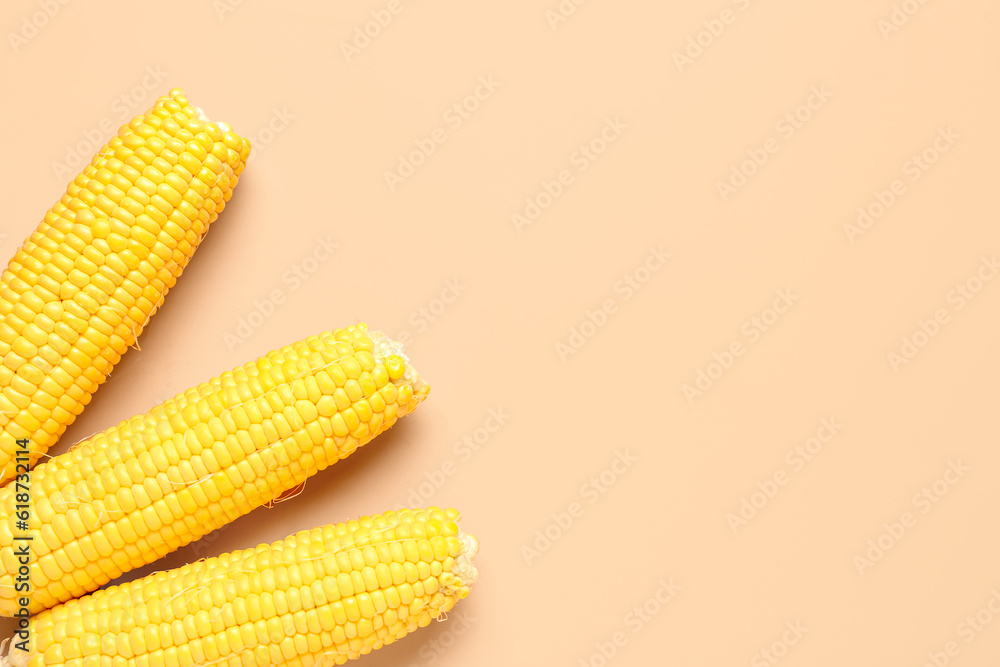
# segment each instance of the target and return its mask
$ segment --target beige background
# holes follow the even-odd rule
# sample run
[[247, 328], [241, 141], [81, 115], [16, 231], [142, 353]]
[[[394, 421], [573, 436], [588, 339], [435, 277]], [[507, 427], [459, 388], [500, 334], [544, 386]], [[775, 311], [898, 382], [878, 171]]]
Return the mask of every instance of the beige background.
[[[996, 221], [998, 4], [988, 1], [807, 3], [791, 1], [584, 2], [564, 21], [551, 19], [559, 1], [499, 3], [400, 1], [390, 23], [349, 58], [344, 49], [390, 2], [212, 0], [163, 3], [73, 2], [10, 0], [0, 9], [4, 102], [0, 109], [3, 256], [11, 254], [73, 177], [60, 174], [68, 153], [98, 135], [94, 148], [155, 97], [178, 85], [211, 116], [252, 137], [256, 152], [231, 202], [147, 332], [66, 436], [59, 449], [293, 339], [360, 320], [408, 339], [413, 362], [434, 386], [429, 401], [377, 442], [311, 480], [303, 495], [270, 511], [261, 509], [145, 572], [283, 537], [292, 531], [403, 505], [429, 478], [446, 477], [425, 502], [461, 508], [466, 528], [481, 538], [481, 581], [448, 620], [362, 660], [367, 666], [605, 664], [597, 644], [617, 641], [615, 665], [903, 665], [993, 665], [997, 657], [1000, 563], [997, 389], [1000, 280], [976, 283], [1000, 251]], [[384, 174], [430, 136], [445, 139], [404, 182], [391, 189]], [[566, 169], [561, 194], [519, 231], [511, 219]], [[613, 311], [573, 354], [556, 347], [610, 298]], [[277, 290], [283, 301], [238, 345], [224, 338]], [[844, 229], [897, 180], [893, 204], [860, 235]], [[944, 322], [907, 364], [891, 360], [938, 310]], [[510, 416], [470, 457], [454, 445], [488, 425], [491, 408]], [[766, 162], [727, 198], [718, 189], [749, 153]], [[319, 238], [340, 246], [299, 283], [288, 273], [320, 248]], [[625, 452], [634, 461], [603, 490], [589, 484]], [[590, 162], [578, 149], [600, 136], [610, 118], [606, 150]], [[829, 440], [808, 462], [794, 451], [818, 433]], [[671, 255], [657, 272], [641, 271], [651, 246]], [[701, 370], [716, 377], [701, 395], [685, 397]], [[762, 505], [744, 525], [731, 526], [744, 500]], [[742, 352], [727, 369], [709, 366], [735, 343]], [[889, 550], [869, 566], [860, 561], [880, 537]], [[795, 299], [784, 313], [767, 312], [781, 289]], [[479, 90], [465, 119], [447, 111]], [[648, 280], [626, 300], [625, 275]], [[557, 537], [530, 559], [538, 533]], [[911, 160], [925, 151], [935, 162], [923, 171]], [[575, 503], [571, 526], [553, 523]], [[642, 618], [629, 610], [647, 603], [654, 614]], [[971, 279], [971, 302], [954, 290]], [[839, 425], [832, 440], [822, 419]]]

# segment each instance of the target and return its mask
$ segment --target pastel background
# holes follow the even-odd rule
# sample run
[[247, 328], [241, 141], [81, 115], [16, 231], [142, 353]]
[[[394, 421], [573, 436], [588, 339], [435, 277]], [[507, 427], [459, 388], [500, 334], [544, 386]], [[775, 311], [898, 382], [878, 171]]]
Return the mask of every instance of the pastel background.
[[0, 9], [3, 103], [0, 107], [0, 255], [10, 256], [93, 153], [126, 121], [176, 85], [209, 114], [252, 139], [256, 150], [233, 198], [156, 317], [55, 451], [285, 343], [359, 320], [406, 340], [414, 364], [433, 386], [429, 400], [384, 436], [313, 479], [296, 499], [254, 513], [132, 576], [284, 537], [293, 531], [418, 502], [457, 507], [482, 544], [479, 583], [448, 619], [361, 660], [367, 666], [549, 665], [989, 665], [1000, 652], [1000, 455], [997, 423], [1000, 317], [1000, 233], [997, 229], [999, 5], [987, 0], [806, 3], [789, 0], [476, 2], [392, 0], [353, 2], [7, 0]]

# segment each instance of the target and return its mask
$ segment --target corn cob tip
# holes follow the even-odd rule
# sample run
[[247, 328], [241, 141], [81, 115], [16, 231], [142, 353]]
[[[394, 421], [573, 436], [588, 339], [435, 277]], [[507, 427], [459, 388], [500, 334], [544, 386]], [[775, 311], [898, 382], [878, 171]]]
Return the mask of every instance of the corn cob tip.
[[386, 365], [392, 380], [402, 380], [409, 383], [412, 387], [414, 396], [418, 402], [423, 400], [429, 392], [430, 388], [413, 366], [404, 349], [403, 344], [392, 339], [382, 331], [372, 331], [368, 333], [374, 344], [373, 354], [377, 363]]
[[27, 667], [29, 655], [27, 652], [13, 649], [11, 637], [0, 641], [0, 667]]
[[460, 530], [457, 536], [462, 544], [462, 550], [456, 558], [454, 568], [452, 572], [461, 582], [461, 588], [465, 589], [464, 594], [460, 594], [462, 598], [467, 594], [468, 588], [478, 580], [479, 573], [474, 564], [474, 559], [478, 552], [479, 548], [479, 542], [475, 537]]
[[[198, 114], [196, 120], [205, 123], [212, 123], [211, 117], [200, 107], [194, 105], [194, 108]], [[234, 131], [231, 125], [226, 122], [220, 121], [214, 121], [214, 124], [224, 133], [233, 133]], [[248, 139], [246, 143], [250, 143]]]
[[[189, 104], [186, 92], [181, 88], [177, 87], [172, 89], [168, 92], [168, 96], [172, 99], [183, 104]], [[213, 123], [210, 116], [201, 107], [192, 105], [193, 109], [198, 113], [195, 119], [203, 123]], [[214, 121], [214, 124], [224, 133], [234, 133], [232, 126], [225, 122]], [[248, 145], [249, 141], [244, 139]]]

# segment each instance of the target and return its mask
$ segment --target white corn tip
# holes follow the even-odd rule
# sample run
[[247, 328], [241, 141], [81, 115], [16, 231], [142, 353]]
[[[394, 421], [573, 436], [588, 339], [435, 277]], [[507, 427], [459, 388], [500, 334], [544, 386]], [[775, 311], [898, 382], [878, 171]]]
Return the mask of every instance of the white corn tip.
[[29, 660], [29, 653], [15, 649], [12, 644], [12, 640], [9, 638], [0, 642], [0, 667], [27, 667]]
[[463, 547], [460, 553], [455, 559], [455, 565], [452, 573], [459, 578], [465, 587], [470, 586], [478, 580], [478, 571], [474, 564], [474, 558], [478, 552], [479, 548], [479, 542], [475, 537], [460, 530], [457, 537], [462, 543]]
[[405, 363], [405, 370], [402, 380], [412, 385], [415, 393], [423, 386], [424, 382], [410, 361], [404, 350], [403, 344], [394, 340], [381, 331], [370, 331], [369, 335], [374, 344], [374, 351], [373, 355], [379, 364], [383, 363], [387, 357], [395, 355], [401, 357]]

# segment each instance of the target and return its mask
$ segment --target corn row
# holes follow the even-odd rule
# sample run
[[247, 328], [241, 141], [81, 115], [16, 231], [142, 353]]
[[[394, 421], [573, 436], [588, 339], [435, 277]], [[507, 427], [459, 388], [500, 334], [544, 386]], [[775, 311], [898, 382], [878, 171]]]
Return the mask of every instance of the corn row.
[[[36, 467], [32, 474], [32, 553], [30, 609], [33, 613], [94, 590], [131, 569], [145, 565], [302, 485], [309, 476], [345, 457], [415, 409], [430, 390], [409, 363], [400, 345], [361, 324], [307, 338], [202, 384], [81, 443]], [[15, 512], [14, 484], [0, 490], [0, 559], [5, 569], [0, 578], [0, 615], [9, 616], [17, 610], [14, 574], [17, 570], [12, 518]]]
[[128, 348], [133, 345], [189, 261], [209, 227], [230, 199], [250, 152], [250, 144], [221, 123], [212, 123], [187, 100], [182, 90], [176, 88], [122, 128], [79, 174], [14, 256], [0, 278], [0, 484], [12, 479], [16, 439], [28, 439], [33, 465], [76, 418]]
[[479, 547], [476, 538], [459, 530], [456, 509], [405, 509], [299, 532], [279, 542], [226, 554], [105, 589], [34, 616], [30, 623], [31, 652], [13, 651], [0, 660], [2, 667], [96, 667], [126, 665], [137, 667], [270, 666], [302, 667], [339, 664], [376, 650], [443, 616], [468, 593], [478, 574], [472, 561]]

